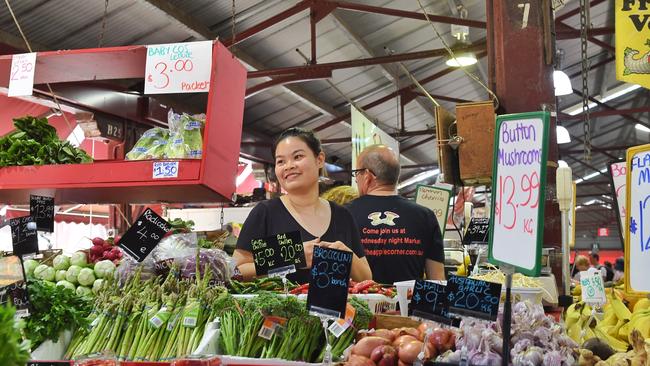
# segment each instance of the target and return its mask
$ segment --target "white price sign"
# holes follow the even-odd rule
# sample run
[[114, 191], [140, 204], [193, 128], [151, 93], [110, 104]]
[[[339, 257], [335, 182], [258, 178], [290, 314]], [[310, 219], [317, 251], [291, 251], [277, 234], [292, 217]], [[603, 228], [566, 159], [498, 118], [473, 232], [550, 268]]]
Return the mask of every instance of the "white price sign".
[[648, 269], [650, 265], [650, 144], [627, 149], [626, 204], [626, 225], [624, 231], [626, 235], [625, 246], [625, 277], [626, 293], [650, 293], [650, 281], [648, 281]]
[[171, 162], [163, 161], [157, 161], [153, 163], [153, 179], [176, 178], [178, 177], [179, 165], [178, 161]]
[[444, 237], [450, 201], [452, 193], [451, 191], [452, 187], [447, 185], [443, 186], [434, 186], [418, 185], [416, 193], [415, 202], [433, 211], [437, 219], [441, 233]]
[[10, 73], [8, 96], [10, 97], [25, 96], [31, 96], [33, 91], [33, 87], [36, 59], [36, 53], [26, 53], [24, 54], [16, 54], [12, 56], [12, 61]]
[[493, 170], [491, 219], [489, 249], [489, 260], [496, 264], [508, 264], [517, 267], [517, 271], [530, 276], [538, 276], [540, 269], [542, 240], [544, 224], [544, 210], [548, 139], [548, 129], [550, 116], [548, 112], [535, 112], [498, 116], [495, 140]]
[[147, 46], [147, 52], [145, 76], [145, 94], [189, 93], [200, 92], [208, 92], [210, 87], [210, 79], [212, 67], [212, 41], [151, 45]]
[[604, 305], [606, 302], [606, 297], [603, 279], [600, 270], [591, 267], [588, 271], [580, 271], [580, 281], [582, 292], [582, 299], [585, 303], [592, 304], [597, 304]]

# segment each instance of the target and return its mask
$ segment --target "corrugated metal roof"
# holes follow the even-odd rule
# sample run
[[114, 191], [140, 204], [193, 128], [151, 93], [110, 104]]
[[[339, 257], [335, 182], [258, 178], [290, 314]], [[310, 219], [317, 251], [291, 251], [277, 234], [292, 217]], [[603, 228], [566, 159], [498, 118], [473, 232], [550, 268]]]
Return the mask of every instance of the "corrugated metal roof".
[[[411, 82], [395, 64], [335, 70], [330, 80], [340, 92], [322, 79], [299, 83], [300, 91], [327, 108], [316, 107], [282, 86], [274, 86], [246, 99], [244, 122], [245, 128], [272, 136], [291, 126], [301, 123], [304, 127], [314, 128], [349, 110], [348, 98], [362, 106], [387, 95]], [[322, 63], [367, 58], [369, 54], [379, 56], [386, 55], [385, 48], [397, 53], [402, 53], [442, 48], [442, 44], [428, 23], [419, 20], [339, 9], [335, 13], [324, 18], [317, 26], [317, 61]], [[215, 36], [229, 38], [232, 33], [232, 0], [167, 0], [190, 19], [192, 24], [184, 24], [154, 5], [158, 1], [109, 0], [108, 15], [103, 42], [105, 46], [178, 42], [200, 38], [200, 33], [191, 29], [195, 25], [212, 30]], [[23, 0], [10, 2], [30, 41], [51, 49], [97, 48], [102, 28], [105, 2], [100, 0]], [[236, 47], [263, 68], [272, 68], [304, 65], [305, 61], [294, 49], [298, 49], [310, 57], [309, 11], [303, 11], [239, 43]], [[634, 124], [620, 116], [609, 116], [595, 119], [592, 132], [594, 146], [607, 146], [648, 141], [648, 134], [634, 129]], [[236, 32], [247, 29], [297, 4], [299, 0], [236, 0]], [[434, 94], [474, 101], [487, 99], [487, 93], [477, 84], [460, 71], [454, 71], [424, 85], [427, 90]], [[485, 21], [485, 0], [421, 0], [430, 14], [455, 16], [450, 4], [462, 3], [467, 10], [469, 19]], [[418, 103], [412, 102], [406, 106], [404, 116], [407, 130], [422, 130], [434, 125], [431, 102], [420, 96]], [[392, 133], [400, 127], [397, 98], [366, 111], [384, 129]], [[562, 68], [570, 74], [580, 71], [580, 40], [575, 38], [557, 41], [557, 48], [564, 50]], [[619, 85], [612, 74], [613, 63], [590, 72], [590, 94], [595, 95]], [[416, 78], [421, 79], [446, 69], [443, 58], [430, 58], [403, 62]], [[591, 8], [591, 24], [596, 28], [613, 27], [613, 0], [609, 0]], [[436, 141], [430, 141], [405, 153], [413, 163], [430, 163], [436, 160]], [[357, 3], [420, 12], [417, 2], [412, 0], [351, 0]], [[647, 104], [648, 91], [639, 91], [608, 103], [620, 109]], [[327, 144], [326, 153], [338, 156], [344, 165], [350, 161], [350, 145], [344, 144]], [[0, 3], [0, 30], [18, 37], [18, 32], [4, 5]], [[337, 138], [350, 136], [349, 126], [340, 123], [319, 133], [322, 138]], [[205, 106], [205, 95], [186, 95], [177, 98], [194, 111]], [[588, 52], [592, 65], [609, 56], [604, 49], [590, 42]], [[558, 98], [559, 110], [580, 103], [581, 98], [575, 94]], [[593, 170], [567, 157], [577, 177], [589, 174]], [[470, 28], [470, 38], [474, 43], [483, 42], [486, 36], [485, 29]], [[601, 170], [609, 157], [596, 152], [589, 165]], [[578, 121], [562, 122], [577, 137], [582, 138], [582, 123]], [[447, 43], [453, 44], [449, 24], [435, 24]], [[597, 194], [608, 189], [602, 186], [586, 186], [580, 189], [587, 194]], [[557, 17], [575, 9], [579, 2], [571, 1], [558, 12]], [[425, 140], [427, 136], [401, 138], [407, 146]], [[575, 15], [564, 21], [571, 27], [579, 29], [579, 16]], [[574, 143], [560, 146], [564, 150], [578, 150], [583, 146], [574, 139]], [[613, 35], [595, 37], [613, 46]], [[573, 88], [581, 89], [580, 75], [572, 78]], [[446, 109], [454, 111], [455, 103], [439, 101]], [[248, 81], [249, 87], [269, 79], [261, 78]], [[481, 72], [474, 66], [469, 70], [485, 81]], [[487, 70], [487, 58], [480, 60], [483, 70]], [[355, 40], [365, 43], [369, 49], [361, 49]], [[397, 82], [385, 74], [390, 74], [399, 75]], [[648, 115], [636, 116], [648, 122]], [[581, 155], [571, 155], [578, 160]]]

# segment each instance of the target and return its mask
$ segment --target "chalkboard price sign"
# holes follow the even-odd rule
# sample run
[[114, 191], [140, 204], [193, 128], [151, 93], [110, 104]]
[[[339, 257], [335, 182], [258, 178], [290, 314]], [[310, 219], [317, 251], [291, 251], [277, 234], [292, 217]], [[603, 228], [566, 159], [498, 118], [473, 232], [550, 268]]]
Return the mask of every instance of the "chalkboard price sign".
[[478, 280], [465, 277], [451, 276], [447, 282], [447, 297], [450, 313], [469, 316], [487, 320], [495, 321], [497, 317], [501, 292], [501, 284]]
[[13, 251], [14, 255], [21, 256], [26, 254], [30, 254], [38, 252], [38, 240], [36, 226], [32, 217], [30, 216], [26, 216], [10, 219], [11, 234], [12, 236]]
[[489, 228], [489, 218], [472, 218], [463, 238], [463, 245], [476, 244], [488, 244]]
[[457, 327], [460, 322], [459, 318], [451, 317], [448, 312], [447, 290], [445, 285], [429, 281], [417, 279], [415, 282], [413, 293], [409, 307], [409, 315], [418, 317]]
[[0, 288], [0, 304], [5, 304], [10, 302], [17, 309], [17, 313], [22, 312], [28, 311], [30, 304], [28, 295], [27, 286], [25, 281], [19, 281], [7, 286]]
[[171, 230], [171, 225], [148, 207], [143, 214], [138, 218], [133, 226], [131, 226], [120, 240], [118, 246], [138, 262], [142, 262], [146, 258], [162, 239], [166, 233]]
[[251, 246], [253, 254], [256, 273], [259, 276], [269, 274], [283, 274], [295, 272], [296, 268], [304, 267], [306, 263], [303, 244], [301, 235], [299, 231], [278, 234], [261, 239], [255, 239], [251, 241]]
[[348, 293], [348, 287], [350, 276], [353, 254], [352, 252], [344, 251], [316, 246], [314, 246], [312, 265], [307, 302], [307, 307], [308, 311], [336, 318], [342, 318], [346, 308]]
[[37, 229], [42, 231], [53, 232], [54, 228], [54, 198], [44, 196], [30, 195], [30, 215], [36, 223]]

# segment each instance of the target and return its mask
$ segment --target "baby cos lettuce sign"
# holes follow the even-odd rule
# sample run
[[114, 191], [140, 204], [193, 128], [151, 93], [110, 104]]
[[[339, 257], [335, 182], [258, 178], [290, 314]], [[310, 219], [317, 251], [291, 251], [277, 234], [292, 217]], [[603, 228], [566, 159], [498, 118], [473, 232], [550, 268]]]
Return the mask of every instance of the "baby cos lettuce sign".
[[650, 88], [650, 0], [615, 0], [616, 20], [615, 28], [616, 48], [616, 69], [617, 79], [627, 82], [638, 84], [646, 88]]

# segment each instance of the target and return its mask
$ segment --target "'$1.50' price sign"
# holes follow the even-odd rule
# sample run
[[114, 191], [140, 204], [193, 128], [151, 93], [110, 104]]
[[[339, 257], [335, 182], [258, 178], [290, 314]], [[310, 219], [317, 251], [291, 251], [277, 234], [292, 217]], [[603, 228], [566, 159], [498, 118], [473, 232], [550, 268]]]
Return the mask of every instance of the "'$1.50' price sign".
[[162, 239], [166, 233], [172, 229], [171, 225], [148, 207], [143, 214], [138, 218], [133, 226], [131, 226], [120, 240], [118, 246], [123, 249], [126, 253], [137, 261], [142, 262], [151, 252]]
[[490, 229], [490, 258], [493, 262], [514, 265], [520, 272], [532, 275], [538, 275], [540, 264], [543, 214], [549, 116], [547, 112], [506, 115], [498, 117], [495, 141], [492, 192], [493, 196], [492, 217]]
[[187, 93], [192, 92], [205, 92], [209, 91], [212, 65], [212, 41], [151, 45], [147, 46], [145, 89], [145, 94]]

